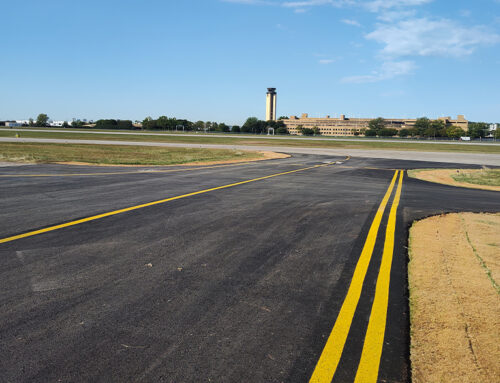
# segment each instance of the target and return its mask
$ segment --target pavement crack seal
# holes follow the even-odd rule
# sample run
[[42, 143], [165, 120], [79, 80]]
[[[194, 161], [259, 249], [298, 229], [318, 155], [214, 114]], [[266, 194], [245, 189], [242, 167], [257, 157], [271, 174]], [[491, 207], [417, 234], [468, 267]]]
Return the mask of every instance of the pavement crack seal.
[[[310, 379], [310, 383], [330, 383], [336, 371], [341, 357], [361, 294], [364, 282], [372, 256], [382, 218], [389, 200], [391, 196], [400, 170], [396, 170], [389, 186], [376, 213], [371, 225], [360, 256], [359, 258], [347, 293], [334, 325]], [[401, 174], [400, 183], [404, 172], [401, 170]]]
[[469, 235], [465, 221], [461, 215], [459, 215], [460, 218], [463, 226], [467, 241], [472, 250], [474, 254], [478, 260], [481, 266], [484, 270], [493, 286], [499, 295], [500, 295], [500, 287], [495, 280], [492, 275], [491, 271], [483, 259], [478, 253], [471, 241]]
[[81, 219], [72, 221], [57, 225], [51, 226], [45, 228], [24, 233], [0, 239], [0, 244], [38, 235], [57, 230], [81, 224], [87, 222], [93, 221], [107, 217], [152, 206], [166, 203], [172, 201], [206, 193], [242, 185], [254, 182], [272, 178], [280, 176], [304, 171], [326, 166], [329, 164], [319, 164], [321, 165], [316, 165], [284, 172], [278, 173], [243, 181], [203, 190], [164, 199], [117, 210], [95, 215]]

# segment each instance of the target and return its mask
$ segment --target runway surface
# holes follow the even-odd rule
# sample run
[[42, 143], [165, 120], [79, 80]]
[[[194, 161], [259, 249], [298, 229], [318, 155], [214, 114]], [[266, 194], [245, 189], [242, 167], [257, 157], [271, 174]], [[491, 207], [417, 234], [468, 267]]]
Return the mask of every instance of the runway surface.
[[48, 165], [0, 167], [0, 382], [298, 382], [409, 381], [409, 326], [406, 275], [408, 228], [415, 219], [452, 211], [500, 211], [499, 193], [450, 187], [407, 178], [404, 168], [454, 167], [450, 164], [296, 154], [292, 158], [226, 166], [145, 168]]

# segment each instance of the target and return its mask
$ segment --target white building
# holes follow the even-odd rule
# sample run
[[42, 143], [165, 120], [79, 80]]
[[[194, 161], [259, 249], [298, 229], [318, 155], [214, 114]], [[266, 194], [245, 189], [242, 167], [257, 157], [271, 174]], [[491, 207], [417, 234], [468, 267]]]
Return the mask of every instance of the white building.
[[55, 127], [62, 127], [65, 121], [59, 120], [61, 121], [55, 121], [49, 120], [48, 124], [50, 125], [48, 126]]
[[22, 124], [16, 121], [6, 121], [5, 124], [6, 127], [21, 127], [22, 125]]

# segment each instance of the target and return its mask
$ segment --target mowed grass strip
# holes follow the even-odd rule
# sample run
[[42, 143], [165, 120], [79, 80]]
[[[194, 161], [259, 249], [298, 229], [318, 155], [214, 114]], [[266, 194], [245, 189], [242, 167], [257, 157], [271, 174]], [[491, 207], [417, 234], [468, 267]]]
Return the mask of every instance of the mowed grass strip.
[[488, 190], [500, 191], [500, 169], [417, 169], [413, 170], [409, 170], [407, 174], [411, 177], [426, 181], [444, 184], [454, 186]]
[[347, 141], [334, 141], [315, 137], [304, 140], [282, 139], [264, 139], [257, 136], [250, 138], [240, 138], [220, 136], [206, 137], [194, 134], [187, 134], [180, 136], [174, 136], [170, 134], [165, 134], [152, 136], [136, 134], [129, 135], [107, 134], [77, 133], [66, 133], [60, 130], [52, 132], [33, 132], [13, 129], [12, 131], [0, 131], [0, 137], [14, 137], [19, 134], [24, 138], [48, 138], [71, 139], [86, 139], [147, 142], [161, 142], [205, 144], [250, 145], [284, 146], [293, 147], [338, 148], [366, 149], [379, 150], [384, 149], [389, 150], [441, 152], [440, 151], [452, 152], [491, 153], [500, 153], [500, 145], [458, 144], [436, 144], [404, 141], [398, 142], [391, 142], [383, 141], [377, 142], [365, 141], [361, 138]]
[[104, 145], [74, 144], [0, 143], [0, 161], [43, 163], [68, 162], [119, 165], [169, 165], [199, 163], [220, 163], [225, 162], [255, 160], [264, 158], [264, 153], [245, 151], [231, 150], [188, 148], [172, 148]]
[[500, 214], [458, 213], [432, 217], [415, 223], [410, 231], [410, 252], [409, 275], [411, 329], [411, 345], [412, 379], [413, 383], [431, 383], [435, 382], [486, 383], [500, 381], [500, 292], [499, 288], [500, 274]]
[[467, 170], [462, 170], [451, 176], [455, 181], [470, 184], [483, 185], [496, 186], [500, 187], [500, 169], [489, 169], [471, 170], [465, 169]]

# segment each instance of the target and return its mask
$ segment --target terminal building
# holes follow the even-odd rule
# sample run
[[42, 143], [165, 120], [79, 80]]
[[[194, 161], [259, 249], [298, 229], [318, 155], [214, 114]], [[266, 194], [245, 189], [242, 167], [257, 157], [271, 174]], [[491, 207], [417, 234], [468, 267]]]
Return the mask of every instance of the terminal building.
[[[333, 118], [329, 116], [317, 118], [309, 117], [308, 114], [302, 114], [301, 117], [291, 116], [287, 119], [282, 120], [291, 135], [299, 135], [298, 127], [307, 128], [313, 128], [317, 127], [322, 135], [329, 136], [353, 136], [357, 132], [362, 134], [362, 130], [369, 129], [369, 123], [373, 118], [347, 118], [344, 114], [337, 118]], [[276, 88], [269, 88], [266, 97], [266, 121], [276, 121], [276, 105], [277, 97]], [[418, 119], [390, 118], [385, 118], [385, 123], [387, 128], [393, 128], [399, 130], [412, 128]], [[462, 115], [458, 115], [456, 119], [449, 117], [439, 117], [438, 120], [442, 120], [446, 126], [456, 126], [461, 128], [467, 132], [469, 123], [467, 119]]]
[[[368, 129], [371, 118], [347, 118], [344, 114], [337, 118], [333, 118], [329, 116], [318, 118], [311, 118], [307, 114], [303, 114], [300, 118], [295, 116], [291, 116], [283, 121], [291, 135], [295, 135], [299, 134], [297, 127], [310, 128], [318, 127], [322, 135], [329, 136], [352, 136], [355, 132], [359, 132], [363, 129]], [[414, 126], [417, 119], [385, 118], [386, 127], [399, 130], [404, 129], [408, 129]], [[463, 115], [458, 115], [456, 119], [449, 117], [441, 117], [437, 119], [444, 121], [446, 126], [456, 126], [468, 131], [468, 122]]]

